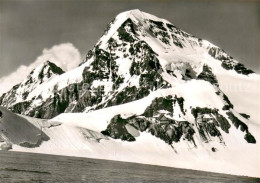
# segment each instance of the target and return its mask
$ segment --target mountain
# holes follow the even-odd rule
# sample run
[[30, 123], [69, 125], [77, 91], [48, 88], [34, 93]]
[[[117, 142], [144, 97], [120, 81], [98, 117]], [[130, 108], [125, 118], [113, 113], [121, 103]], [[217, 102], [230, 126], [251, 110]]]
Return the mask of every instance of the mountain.
[[53, 63], [49, 61], [46, 61], [46, 62], [42, 64], [33, 70], [27, 77], [24, 81], [19, 84], [15, 85], [8, 93], [3, 94], [3, 95], [0, 99], [1, 105], [7, 107], [13, 111], [17, 112], [18, 113], [22, 113], [26, 110], [25, 109], [29, 107], [31, 99], [32, 100], [36, 100], [40, 98], [40, 96], [37, 96], [37, 99], [32, 93], [35, 91], [39, 90], [40, 87], [45, 83], [49, 81], [54, 77], [60, 75], [64, 73], [64, 71]]
[[[36, 86], [27, 91], [26, 84], [20, 86], [21, 90], [16, 92], [17, 85], [9, 92], [2, 97], [1, 105], [10, 109], [15, 112], [37, 117], [42, 118], [51, 118], [63, 112], [82, 112], [120, 104], [139, 99], [148, 95], [151, 91], [162, 87], [167, 88], [171, 87], [174, 81], [187, 81], [192, 79], [208, 80], [213, 84], [218, 86], [217, 79], [213, 80], [216, 74], [227, 71], [234, 72], [240, 75], [249, 75], [254, 72], [249, 70], [229, 56], [221, 49], [204, 40], [195, 37], [181, 30], [169, 22], [137, 10], [123, 13], [117, 16], [115, 20], [110, 23], [105, 33], [93, 49], [89, 51], [85, 60], [80, 66], [72, 71], [63, 74], [50, 80], [31, 80], [27, 79], [25, 83], [30, 82]], [[221, 64], [221, 69], [214, 68]], [[12, 95], [23, 95], [18, 97]], [[27, 98], [28, 92], [31, 95]]]
[[[186, 33], [168, 21], [137, 10], [131, 10], [120, 14], [109, 24], [103, 35], [93, 49], [89, 51], [84, 61], [75, 69], [65, 73], [49, 61], [38, 67], [21, 83], [5, 94], [0, 99], [0, 105], [14, 112], [37, 118], [48, 119], [64, 124], [54, 128], [65, 130], [63, 126], [73, 126], [77, 129], [84, 127], [88, 132], [69, 129], [73, 131], [72, 135], [75, 141], [88, 133], [95, 134], [101, 142], [90, 145], [83, 140], [80, 146], [85, 148], [89, 147], [97, 152], [96, 158], [100, 157], [110, 159], [129, 161], [133, 160], [138, 162], [199, 169], [203, 169], [202, 158], [206, 157], [213, 162], [215, 167], [208, 168], [212, 171], [222, 171], [220, 164], [231, 169], [223, 171], [242, 174], [243, 166], [248, 163], [247, 174], [259, 176], [250, 165], [254, 165], [259, 168], [259, 159], [257, 155], [259, 151], [259, 101], [260, 97], [259, 90], [260, 76], [229, 56], [225, 51], [209, 42]], [[76, 143], [69, 140], [60, 142], [55, 140], [63, 138], [63, 133], [53, 135], [48, 134], [48, 128], [46, 132], [50, 139], [35, 151], [48, 152], [47, 147], [53, 147], [53, 153], [62, 153], [57, 148], [73, 148], [65, 143]], [[125, 153], [124, 147], [132, 150], [128, 157], [120, 155], [112, 156], [114, 151], [110, 145], [116, 143], [117, 151]], [[241, 150], [251, 152], [251, 158], [237, 154], [233, 161], [232, 156]], [[74, 154], [83, 154], [87, 152], [78, 148], [72, 150]], [[196, 161], [193, 166], [188, 164], [187, 155], [191, 161]], [[153, 155], [145, 161], [145, 153]], [[140, 147], [140, 151], [133, 149], [133, 145]], [[109, 149], [106, 156], [103, 151], [106, 147]], [[92, 157], [89, 152], [83, 156]], [[157, 161], [158, 155], [164, 156]], [[177, 161], [178, 155], [182, 161]], [[158, 145], [159, 150], [153, 147]], [[217, 163], [214, 158], [222, 163]], [[144, 147], [148, 145], [148, 150]]]

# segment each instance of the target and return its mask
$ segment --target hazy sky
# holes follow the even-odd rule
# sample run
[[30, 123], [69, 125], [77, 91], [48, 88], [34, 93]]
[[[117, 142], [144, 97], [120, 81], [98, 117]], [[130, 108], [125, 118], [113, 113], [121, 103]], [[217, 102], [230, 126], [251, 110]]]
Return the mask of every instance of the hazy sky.
[[175, 1], [163, 0], [138, 0], [134, 1], [120, 0], [48, 0], [0, 0], [0, 77], [9, 74], [15, 70], [21, 65], [28, 65], [35, 61], [38, 56], [41, 55], [44, 48], [50, 48], [54, 45], [68, 42], [73, 44], [80, 52], [83, 58], [88, 50], [92, 48], [103, 33], [105, 28], [110, 21], [120, 12], [136, 8], [168, 20], [182, 29], [187, 32], [207, 40], [222, 48], [232, 56], [250, 68], [260, 73], [260, 1], [240, 0], [184, 0]]

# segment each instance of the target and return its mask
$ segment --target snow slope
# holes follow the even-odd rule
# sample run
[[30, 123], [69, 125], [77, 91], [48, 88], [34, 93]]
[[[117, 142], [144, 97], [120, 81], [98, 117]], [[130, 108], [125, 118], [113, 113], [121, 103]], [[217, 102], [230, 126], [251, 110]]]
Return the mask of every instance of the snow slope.
[[0, 119], [0, 136], [3, 141], [2, 143], [7, 144], [15, 144], [20, 146], [29, 147], [35, 147], [40, 146], [41, 143], [45, 140], [49, 140], [49, 137], [36, 126], [35, 125], [30, 123], [31, 120], [27, 120], [27, 119], [11, 112], [0, 106], [0, 110], [2, 114], [2, 116]]
[[[182, 141], [172, 147], [149, 133], [145, 132], [141, 132], [134, 142], [121, 141], [108, 138], [99, 132], [105, 129], [110, 119], [115, 115], [119, 113], [126, 116], [132, 113], [140, 113], [143, 108], [137, 108], [140, 104], [149, 103], [149, 99], [141, 99], [143, 100], [99, 110], [85, 114], [84, 113], [74, 114], [65, 113], [49, 121], [61, 122], [63, 125], [49, 128], [44, 128], [43, 132], [50, 137], [49, 141], [43, 142], [41, 146], [36, 148], [25, 148], [17, 145], [13, 145], [13, 150], [18, 151], [42, 153], [85, 157], [142, 163], [184, 168], [241, 175], [254, 176], [259, 177], [259, 148], [251, 144], [241, 141], [241, 136], [234, 127], [231, 129], [232, 139], [228, 135], [224, 136], [226, 147], [214, 142], [209, 145], [205, 144], [201, 144], [196, 148], [190, 146], [186, 141]], [[213, 153], [210, 148], [213, 144], [219, 151]], [[259, 134], [256, 134], [258, 139], [259, 141]], [[255, 127], [259, 130], [259, 126]], [[30, 117], [24, 117], [27, 119]]]

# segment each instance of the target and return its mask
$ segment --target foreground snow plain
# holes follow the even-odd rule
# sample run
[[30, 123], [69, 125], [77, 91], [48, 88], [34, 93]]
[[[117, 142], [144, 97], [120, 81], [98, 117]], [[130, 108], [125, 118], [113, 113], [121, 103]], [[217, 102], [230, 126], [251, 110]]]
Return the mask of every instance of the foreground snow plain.
[[[63, 124], [48, 128], [43, 128], [43, 132], [51, 139], [43, 142], [40, 147], [32, 148], [27, 148], [16, 145], [12, 146], [14, 151], [32, 152], [61, 155], [84, 157], [141, 163], [200, 170], [223, 173], [260, 177], [259, 170], [260, 161], [259, 156], [259, 145], [250, 144], [242, 140], [243, 134], [232, 126], [230, 130], [231, 135], [222, 134], [226, 145], [222, 145], [218, 142], [214, 141], [207, 145], [200, 143], [197, 148], [184, 141], [177, 143], [172, 147], [149, 133], [144, 132], [140, 133], [135, 142], [130, 142], [112, 139], [107, 137], [99, 132], [106, 129], [108, 123], [113, 116], [119, 114], [126, 117], [135, 114], [140, 114], [144, 111], [146, 106], [151, 102], [153, 98], [159, 95], [163, 95], [163, 92], [154, 92], [144, 99], [121, 105], [107, 108], [87, 113], [64, 113], [48, 121], [48, 123], [59, 122]], [[252, 121], [252, 123], [247, 123], [258, 143], [260, 141], [259, 134], [259, 124]], [[35, 125], [39, 125], [41, 120], [22, 116]], [[213, 144], [219, 150], [212, 153], [211, 148]]]

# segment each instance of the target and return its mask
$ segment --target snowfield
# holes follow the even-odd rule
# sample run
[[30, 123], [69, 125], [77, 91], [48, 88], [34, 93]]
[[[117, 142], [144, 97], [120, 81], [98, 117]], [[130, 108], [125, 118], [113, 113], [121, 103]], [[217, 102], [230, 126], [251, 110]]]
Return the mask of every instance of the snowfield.
[[[130, 142], [112, 139], [105, 136], [99, 132], [105, 129], [109, 121], [114, 115], [119, 114], [126, 117], [133, 114], [140, 114], [145, 108], [144, 102], [147, 106], [152, 99], [160, 94], [155, 93], [146, 98], [126, 104], [111, 107], [87, 113], [64, 113], [48, 121], [48, 123], [57, 122], [63, 123], [62, 125], [48, 128], [43, 128], [43, 132], [51, 139], [43, 142], [40, 147], [32, 148], [25, 148], [17, 145], [13, 145], [13, 150], [17, 151], [43, 153], [61, 155], [74, 156], [114, 160], [159, 165], [216, 172], [250, 176], [256, 177], [260, 177], [259, 170], [260, 161], [259, 154], [259, 145], [249, 144], [243, 140], [243, 134], [232, 126], [230, 132], [231, 135], [223, 133], [223, 135], [226, 145], [222, 145], [217, 141], [212, 141], [208, 144], [200, 143], [196, 148], [190, 143], [183, 141], [175, 144], [171, 147], [163, 141], [150, 134], [142, 131], [135, 142]], [[254, 129], [253, 134], [260, 142], [259, 133], [260, 128], [258, 124], [252, 124], [249, 128]], [[33, 124], [37, 126], [36, 122], [31, 118], [23, 116]], [[217, 148], [217, 152], [212, 152], [211, 147]]]

